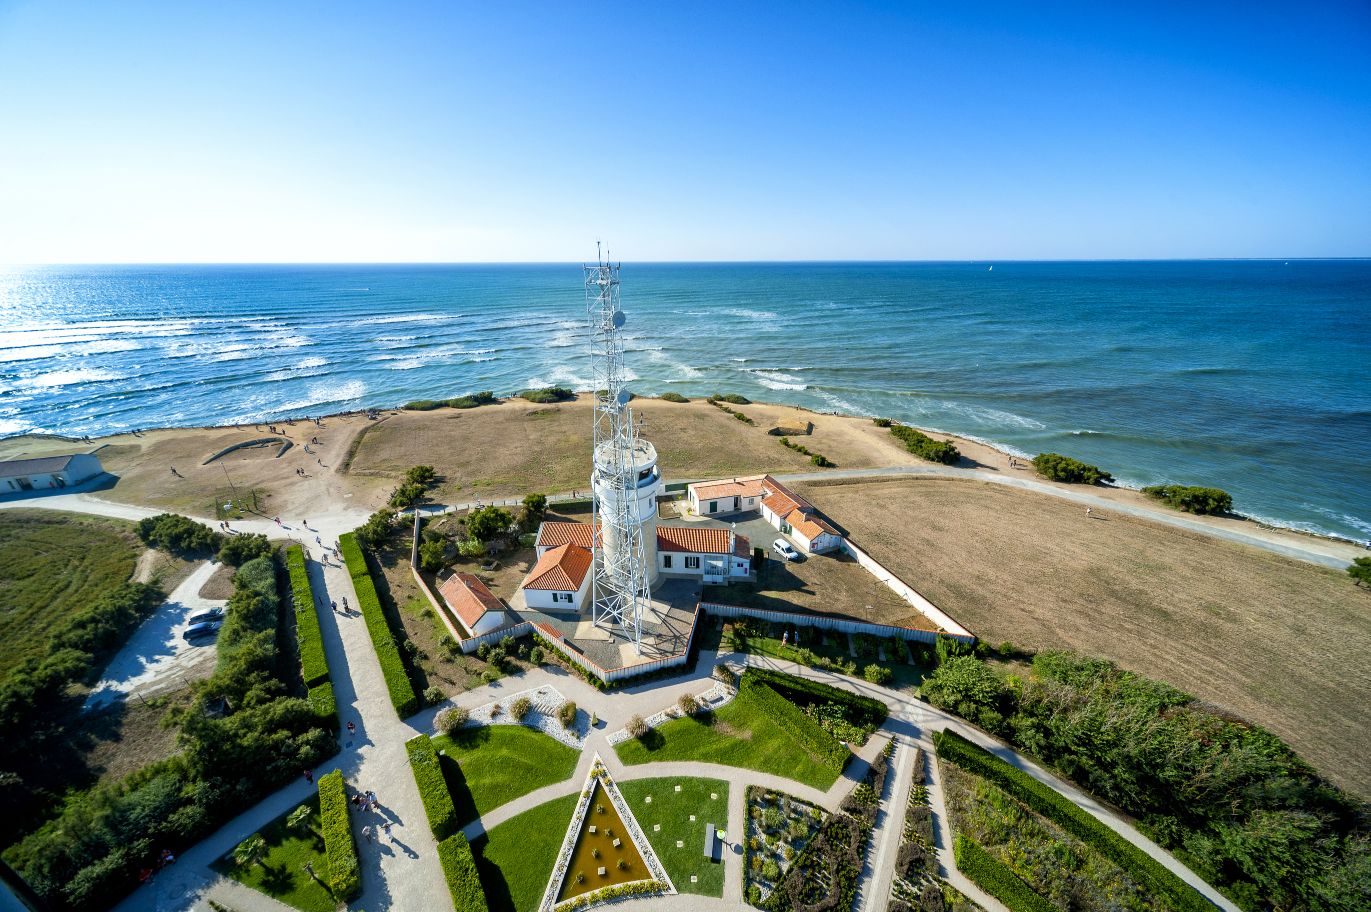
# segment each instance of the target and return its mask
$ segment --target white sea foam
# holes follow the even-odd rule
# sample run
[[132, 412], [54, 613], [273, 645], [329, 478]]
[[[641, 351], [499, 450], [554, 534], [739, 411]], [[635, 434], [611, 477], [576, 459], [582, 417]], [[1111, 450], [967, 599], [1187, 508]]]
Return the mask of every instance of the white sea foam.
[[13, 389], [38, 390], [52, 389], [80, 384], [116, 381], [126, 379], [124, 375], [115, 374], [109, 371], [92, 369], [68, 369], [48, 372], [18, 379], [13, 384]]
[[48, 345], [23, 347], [4, 350], [0, 350], [0, 363], [56, 357], [64, 353], [60, 346]]
[[[435, 322], [457, 318], [456, 315], [447, 315], [427, 313], [397, 315], [370, 318], [365, 321], [372, 325], [417, 322]], [[349, 322], [341, 325], [350, 326], [355, 325]]]
[[328, 359], [320, 356], [313, 356], [303, 360], [296, 366], [300, 369], [307, 369], [321, 367], [330, 363]]
[[434, 363], [431, 359], [423, 357], [408, 357], [391, 360], [386, 364], [386, 370], [406, 371], [421, 368], [426, 365]]
[[748, 371], [759, 384], [774, 390], [803, 390], [808, 389], [808, 384], [804, 383], [802, 377], [777, 371], [757, 370]]
[[24, 422], [18, 419], [10, 418], [0, 418], [0, 436], [17, 434], [23, 432], [28, 429], [28, 425]]
[[372, 340], [372, 343], [384, 348], [395, 348], [402, 347], [415, 339], [415, 335], [390, 335], [378, 337]]
[[768, 311], [743, 308], [727, 308], [720, 312], [729, 315], [747, 319], [759, 322], [775, 320], [779, 319], [779, 315], [772, 311]]

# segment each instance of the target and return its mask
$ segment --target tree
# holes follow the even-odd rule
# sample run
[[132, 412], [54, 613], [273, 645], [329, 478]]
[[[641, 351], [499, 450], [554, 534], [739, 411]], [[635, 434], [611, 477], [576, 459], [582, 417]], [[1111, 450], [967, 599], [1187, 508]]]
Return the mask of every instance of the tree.
[[303, 832], [308, 829], [309, 820], [312, 814], [312, 810], [308, 804], [302, 804], [289, 814], [286, 821], [288, 827], [297, 832]]
[[254, 833], [236, 846], [232, 851], [232, 856], [235, 864], [241, 867], [246, 867], [255, 863], [262, 864], [267, 850], [265, 839], [258, 833]]
[[1358, 557], [1353, 560], [1352, 564], [1348, 566], [1347, 572], [1358, 586], [1367, 585], [1371, 585], [1371, 557]]
[[406, 482], [401, 485], [393, 492], [389, 501], [390, 506], [399, 509], [405, 509], [413, 506], [423, 500], [426, 494], [426, 489], [424, 485], [416, 482]]
[[469, 514], [466, 522], [467, 528], [472, 537], [483, 543], [489, 542], [500, 535], [508, 531], [513, 522], [512, 516], [506, 511], [500, 508], [490, 505], [478, 509]]
[[458, 552], [460, 556], [466, 559], [478, 559], [486, 554], [486, 547], [482, 542], [473, 538], [461, 540], [458, 544]]
[[394, 530], [395, 511], [387, 508], [383, 508], [370, 516], [356, 532], [356, 538], [363, 547], [374, 550], [385, 544], [389, 539]]
[[430, 572], [437, 572], [446, 564], [447, 542], [442, 538], [423, 542], [419, 548], [419, 560], [421, 568]]
[[403, 479], [405, 484], [417, 484], [423, 486], [431, 485], [437, 478], [435, 469], [430, 465], [416, 465], [406, 471]]
[[545, 513], [547, 505], [547, 500], [546, 496], [540, 493], [533, 493], [524, 497], [522, 504], [531, 516], [541, 517]]
[[272, 549], [265, 534], [257, 533], [253, 534], [240, 534], [228, 536], [218, 551], [218, 559], [222, 563], [234, 566], [239, 566], [252, 559], [270, 554]]

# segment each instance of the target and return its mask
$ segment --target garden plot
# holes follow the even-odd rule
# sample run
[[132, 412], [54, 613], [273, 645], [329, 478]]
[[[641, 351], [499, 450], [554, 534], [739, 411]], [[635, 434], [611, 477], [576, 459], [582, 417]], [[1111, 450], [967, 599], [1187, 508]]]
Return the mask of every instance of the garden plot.
[[[714, 712], [728, 703], [736, 694], [735, 690], [722, 683], [716, 683], [713, 687], [696, 698], [698, 702], [698, 713]], [[672, 706], [646, 718], [644, 722], [648, 729], [653, 729], [674, 719], [682, 718], [688, 715], [678, 706]], [[612, 733], [607, 736], [607, 743], [613, 746], [628, 740], [632, 737], [627, 728]]]
[[[626, 781], [619, 786], [640, 826], [680, 892], [722, 897], [724, 876], [723, 853], [730, 785], [725, 780], [667, 777]], [[710, 823], [714, 825], [717, 834], [712, 857], [705, 857], [705, 840]]]
[[819, 807], [786, 794], [753, 786], [748, 789], [746, 834], [745, 893], [750, 903], [759, 904], [771, 894], [793, 862], [823, 822], [824, 814]]
[[[538, 688], [517, 692], [499, 700], [491, 701], [471, 711], [464, 728], [486, 725], [522, 725], [542, 732], [568, 746], [578, 750], [583, 749], [589, 730], [589, 716], [582, 710], [577, 709], [574, 724], [569, 728], [561, 722], [557, 712], [569, 702], [553, 687], [546, 685]], [[510, 710], [522, 697], [530, 702], [529, 710], [520, 718], [515, 718]]]

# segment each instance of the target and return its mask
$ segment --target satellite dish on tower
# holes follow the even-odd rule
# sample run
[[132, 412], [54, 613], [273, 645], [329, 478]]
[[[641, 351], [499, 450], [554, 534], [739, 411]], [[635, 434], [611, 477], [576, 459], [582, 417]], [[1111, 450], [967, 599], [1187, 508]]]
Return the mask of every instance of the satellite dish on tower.
[[622, 310], [616, 310], [612, 316], [612, 323], [615, 328], [622, 328], [626, 321], [626, 316]]
[[633, 396], [630, 391], [626, 389], [621, 389], [615, 398], [616, 404], [621, 407], [626, 406]]

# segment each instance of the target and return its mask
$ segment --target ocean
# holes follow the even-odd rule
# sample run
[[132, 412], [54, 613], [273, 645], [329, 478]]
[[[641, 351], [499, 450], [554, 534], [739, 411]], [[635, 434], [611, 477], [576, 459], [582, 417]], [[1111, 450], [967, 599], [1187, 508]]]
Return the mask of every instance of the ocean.
[[[1055, 450], [1100, 465], [1128, 485], [1171, 482], [1220, 486], [1233, 494], [1236, 510], [1275, 524], [1367, 541], [1371, 531], [1371, 261], [1186, 261], [1182, 262], [626, 264], [622, 275], [630, 376], [639, 394], [729, 392], [821, 410], [888, 417], [989, 442], [1021, 455]], [[234, 423], [447, 397], [486, 388], [502, 394], [533, 386], [590, 386], [584, 292], [579, 265], [296, 266], [101, 266], [0, 268], [0, 436], [30, 431], [94, 436], [136, 428]]]

